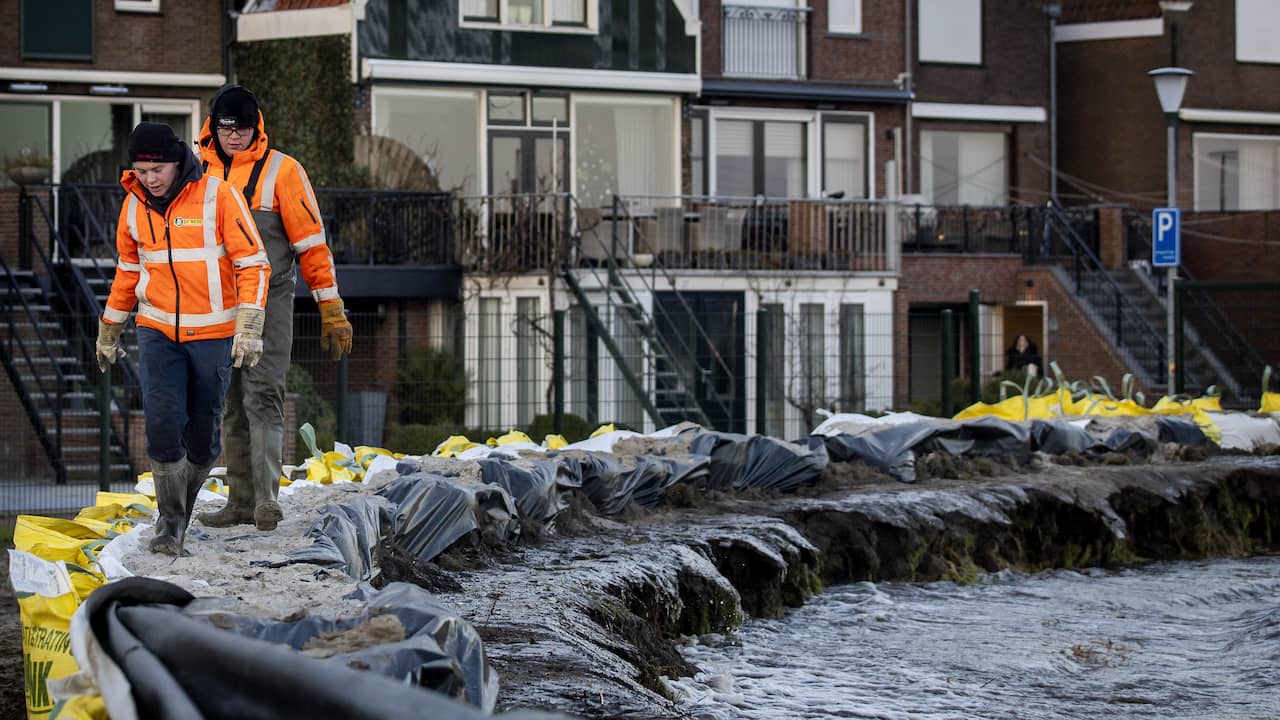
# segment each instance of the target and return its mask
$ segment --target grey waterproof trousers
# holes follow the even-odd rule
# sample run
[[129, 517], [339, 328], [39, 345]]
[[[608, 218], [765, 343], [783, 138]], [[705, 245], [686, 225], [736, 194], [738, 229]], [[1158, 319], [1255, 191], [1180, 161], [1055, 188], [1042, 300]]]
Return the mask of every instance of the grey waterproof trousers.
[[296, 280], [295, 255], [284, 232], [279, 214], [265, 211], [252, 211], [265, 245], [272, 271], [269, 285], [263, 334], [263, 353], [257, 365], [251, 368], [233, 368], [229, 391], [226, 398], [223, 446], [226, 463], [230, 506], [251, 509], [261, 502], [276, 500], [281, 475], [284, 438], [284, 400], [286, 377], [290, 365], [293, 335], [293, 306]]

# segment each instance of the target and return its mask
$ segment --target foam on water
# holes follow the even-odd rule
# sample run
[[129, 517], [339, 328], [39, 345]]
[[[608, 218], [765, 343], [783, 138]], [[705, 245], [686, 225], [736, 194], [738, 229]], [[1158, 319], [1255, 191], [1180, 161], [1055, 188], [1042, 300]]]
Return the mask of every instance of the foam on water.
[[695, 677], [669, 681], [690, 716], [708, 718], [1086, 718], [1117, 716], [1144, 718], [1280, 718], [1280, 684], [1274, 671], [1280, 656], [1280, 556], [1247, 559], [1157, 564], [1128, 570], [1057, 571], [1030, 576], [1009, 571], [990, 575], [974, 585], [862, 583], [834, 588], [780, 619], [750, 621], [732, 636], [689, 638], [681, 653], [703, 671]]

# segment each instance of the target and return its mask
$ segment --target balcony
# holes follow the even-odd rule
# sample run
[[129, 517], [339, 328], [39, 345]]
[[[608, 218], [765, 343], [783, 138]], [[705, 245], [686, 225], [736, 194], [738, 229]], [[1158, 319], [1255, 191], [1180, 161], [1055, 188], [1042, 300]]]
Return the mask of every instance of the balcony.
[[798, 198], [741, 198], [690, 196], [621, 196], [612, 208], [585, 209], [580, 212], [579, 262], [597, 262], [610, 255], [631, 258], [631, 264], [642, 267], [655, 262], [668, 269], [834, 271], [892, 275], [898, 271], [897, 243], [888, 242], [893, 235], [891, 205], [874, 201], [845, 201]]
[[809, 8], [724, 4], [722, 19], [722, 60], [723, 76], [731, 77], [795, 80], [805, 78], [807, 70], [805, 64], [805, 42]]

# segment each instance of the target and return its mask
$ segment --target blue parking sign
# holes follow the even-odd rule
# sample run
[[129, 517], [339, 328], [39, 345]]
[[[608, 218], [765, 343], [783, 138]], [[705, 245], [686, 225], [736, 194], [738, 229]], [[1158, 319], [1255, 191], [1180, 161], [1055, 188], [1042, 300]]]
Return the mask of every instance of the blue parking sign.
[[1158, 208], [1153, 211], [1152, 265], [1156, 267], [1177, 267], [1180, 263], [1181, 248], [1180, 237], [1180, 208]]

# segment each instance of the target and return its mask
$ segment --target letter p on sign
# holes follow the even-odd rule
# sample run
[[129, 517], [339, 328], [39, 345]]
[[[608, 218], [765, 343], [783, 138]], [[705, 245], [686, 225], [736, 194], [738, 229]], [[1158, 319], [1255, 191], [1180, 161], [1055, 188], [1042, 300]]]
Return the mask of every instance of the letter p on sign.
[[1177, 267], [1180, 263], [1180, 208], [1158, 208], [1153, 211], [1152, 265], [1156, 267]]

